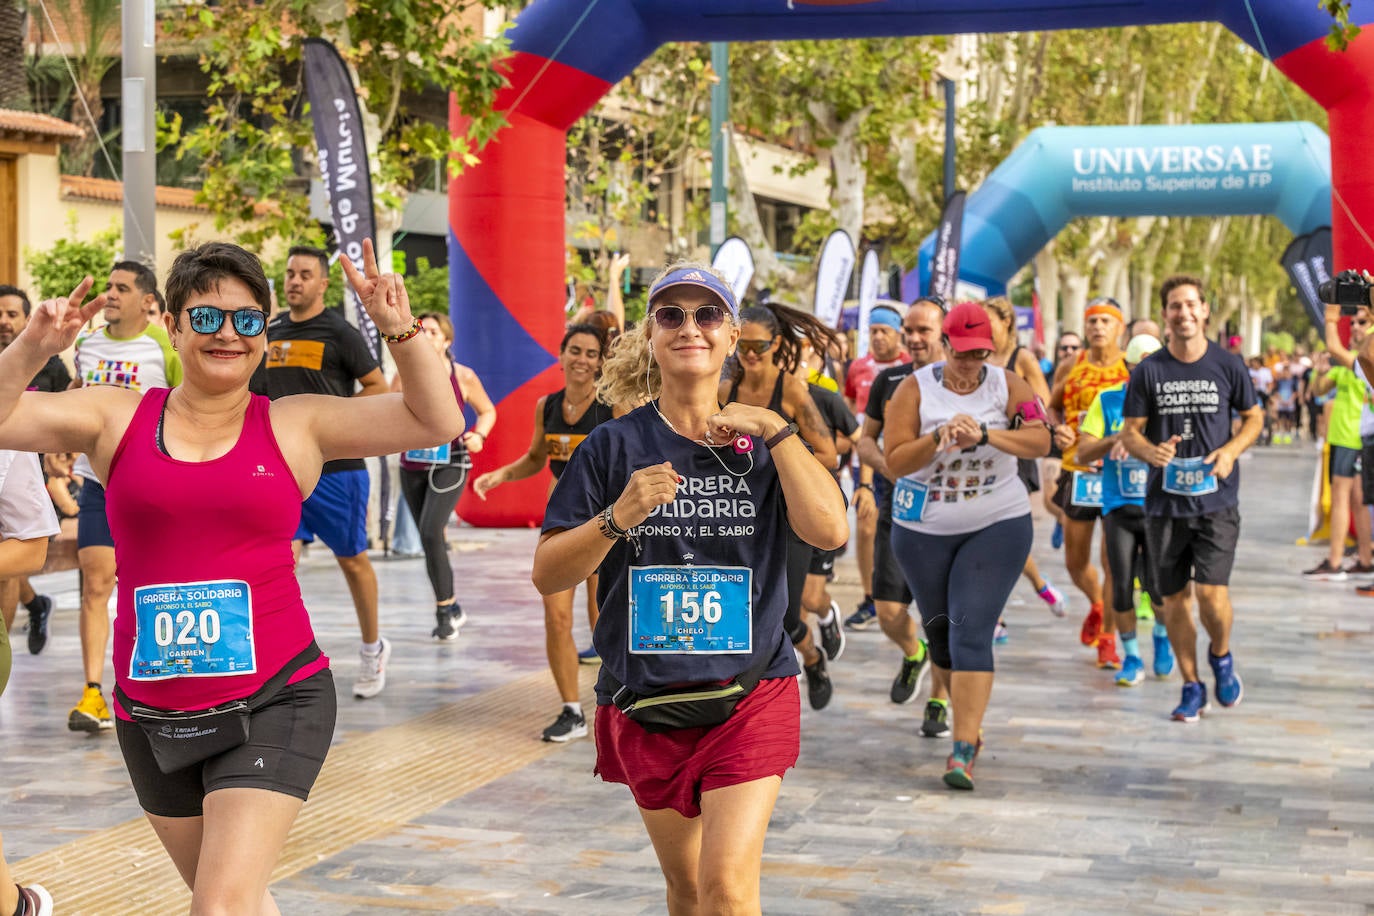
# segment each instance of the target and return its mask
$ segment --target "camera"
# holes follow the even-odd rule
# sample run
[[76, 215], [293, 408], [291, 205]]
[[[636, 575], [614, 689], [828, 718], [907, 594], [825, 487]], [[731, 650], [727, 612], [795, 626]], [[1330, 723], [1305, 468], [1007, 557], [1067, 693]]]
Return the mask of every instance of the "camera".
[[1339, 273], [1331, 280], [1321, 283], [1318, 287], [1318, 295], [1322, 302], [1340, 306], [1342, 314], [1354, 314], [1362, 307], [1371, 307], [1371, 282], [1354, 270], [1347, 270]]

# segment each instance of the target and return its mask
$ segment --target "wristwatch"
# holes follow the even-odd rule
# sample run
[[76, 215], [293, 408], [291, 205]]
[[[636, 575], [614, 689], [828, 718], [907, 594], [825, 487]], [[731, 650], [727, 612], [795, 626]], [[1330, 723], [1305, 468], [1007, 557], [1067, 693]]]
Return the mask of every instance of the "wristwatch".
[[767, 448], [771, 450], [790, 436], [797, 434], [799, 430], [798, 424], [794, 421], [787, 424], [784, 428], [772, 436], [767, 438], [764, 443]]
[[980, 422], [981, 436], [976, 446], [983, 446], [988, 444], [988, 427], [986, 422]]

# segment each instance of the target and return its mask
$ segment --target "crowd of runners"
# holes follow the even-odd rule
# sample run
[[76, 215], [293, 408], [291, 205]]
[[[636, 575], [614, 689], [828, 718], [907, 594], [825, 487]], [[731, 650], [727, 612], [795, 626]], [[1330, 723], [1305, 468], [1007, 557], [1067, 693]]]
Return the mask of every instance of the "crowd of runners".
[[[367, 340], [324, 301], [331, 264], [323, 250], [291, 248], [276, 314], [261, 263], [236, 245], [209, 243], [180, 254], [160, 291], [153, 273], [138, 262], [117, 262], [93, 300], [89, 280], [66, 298], [32, 304], [21, 289], [0, 286], [0, 449], [0, 511], [0, 535], [26, 548], [0, 552], [0, 608], [7, 628], [25, 607], [28, 653], [41, 654], [50, 638], [53, 603], [28, 581], [61, 517], [77, 519], [83, 688], [66, 724], [78, 732], [115, 731], [139, 802], [199, 905], [210, 911], [275, 913], [267, 882], [291, 826], [323, 763], [334, 727], [335, 689], [294, 572], [303, 545], [319, 539], [338, 560], [359, 622], [359, 700], [382, 693], [395, 646], [378, 628], [378, 581], [369, 558], [367, 456], [399, 455], [402, 504], [413, 517], [435, 601], [433, 639], [453, 642], [467, 619], [445, 533], [466, 484], [485, 500], [503, 483], [553, 472], [531, 578], [543, 604], [548, 664], [559, 705], [539, 739], [562, 743], [595, 734], [597, 774], [629, 787], [664, 870], [670, 912], [692, 912], [700, 900], [757, 901], [762, 842], [783, 775], [799, 758], [801, 682], [812, 710], [829, 706], [847, 633], [877, 627], [892, 644], [890, 702], [923, 701], [914, 734], [951, 740], [943, 784], [973, 790], [999, 644], [1015, 638], [1005, 605], [1023, 577], [1054, 616], [1071, 613], [1089, 661], [1125, 689], [1179, 672], [1182, 693], [1167, 715], [1182, 723], [1243, 700], [1228, 588], [1239, 536], [1240, 457], [1252, 445], [1320, 435], [1328, 445], [1331, 549], [1309, 578], [1374, 575], [1368, 508], [1374, 429], [1367, 379], [1374, 366], [1369, 310], [1327, 313], [1325, 351], [1241, 359], [1238, 339], [1211, 341], [1203, 280], [1179, 275], [1163, 282], [1156, 307], [1132, 316], [1108, 297], [1087, 304], [1082, 334], [1063, 334], [1046, 361], [1020, 344], [1010, 301], [947, 303], [934, 296], [871, 311], [867, 355], [845, 364], [845, 335], [780, 302], [738, 302], [727, 281], [706, 264], [673, 264], [650, 285], [646, 319], [626, 327], [622, 304], [577, 315], [558, 347], [563, 386], [539, 398], [532, 417], [500, 416], [475, 372], [453, 360], [449, 316], [413, 314], [400, 276], [343, 265], [396, 370], [390, 382]], [[1067, 597], [1031, 558], [1034, 494], [1051, 516]], [[842, 550], [854, 553], [864, 598], [847, 617], [828, 590]], [[0, 915], [51, 912], [42, 887], [14, 888], [0, 858]], [[472, 475], [494, 436], [531, 442], [517, 461]], [[595, 716], [580, 704], [578, 665], [599, 665]], [[592, 644], [579, 651], [573, 609], [583, 588]], [[0, 626], [0, 688], [9, 672], [9, 645]], [[1205, 631], [1209, 678], [1199, 666], [1198, 622]], [[1345, 565], [1345, 531], [1355, 534], [1355, 563]]]

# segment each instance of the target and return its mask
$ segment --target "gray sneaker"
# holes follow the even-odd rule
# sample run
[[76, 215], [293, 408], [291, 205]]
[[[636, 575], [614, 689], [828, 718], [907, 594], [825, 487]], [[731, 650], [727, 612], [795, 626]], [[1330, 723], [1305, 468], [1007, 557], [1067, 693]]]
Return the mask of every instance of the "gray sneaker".
[[557, 719], [542, 732], [542, 740], [546, 742], [562, 743], [577, 739], [587, 737], [588, 731], [585, 716], [564, 707]]
[[373, 655], [364, 651], [360, 652], [360, 672], [354, 686], [354, 696], [358, 698], [371, 698], [377, 696], [384, 689], [386, 681], [386, 670], [391, 652], [391, 645], [388, 640], [380, 637], [381, 649], [377, 654]]
[[903, 658], [900, 670], [891, 687], [890, 698], [893, 703], [902, 704], [909, 702], [920, 689], [930, 670], [931, 664], [929, 651], [927, 648], [919, 662]]

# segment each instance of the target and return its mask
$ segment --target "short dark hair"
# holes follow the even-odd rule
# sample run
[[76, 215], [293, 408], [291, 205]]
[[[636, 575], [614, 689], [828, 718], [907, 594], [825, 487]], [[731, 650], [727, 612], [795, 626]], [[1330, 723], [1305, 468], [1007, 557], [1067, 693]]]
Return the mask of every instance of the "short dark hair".
[[237, 245], [221, 242], [209, 242], [181, 252], [174, 261], [166, 283], [167, 309], [176, 321], [190, 296], [215, 290], [223, 279], [235, 279], [247, 286], [254, 300], [264, 312], [270, 312], [270, 291], [264, 271], [257, 256]]
[[148, 266], [138, 261], [130, 260], [117, 261], [112, 267], [110, 272], [125, 271], [134, 275], [136, 288], [144, 295], [155, 293], [157, 289], [157, 283], [156, 276]]
[[607, 335], [604, 328], [588, 323], [576, 323], [567, 327], [559, 348], [560, 354], [565, 350], [572, 337], [581, 334], [592, 336], [598, 341], [598, 346], [604, 358], [608, 344]]
[[325, 250], [311, 246], [301, 245], [291, 246], [288, 252], [288, 262], [291, 257], [298, 256], [313, 257], [319, 261], [322, 275], [327, 277], [329, 273], [329, 256]]
[[166, 300], [163, 294], [159, 290], [154, 290], [153, 293], [157, 309], [159, 313], [165, 313], [167, 309]]
[[20, 298], [22, 302], [23, 313], [27, 318], [31, 313], [31, 303], [25, 290], [11, 285], [6, 285], [0, 284], [0, 297], [13, 296]]
[[1169, 293], [1180, 286], [1193, 285], [1198, 291], [1201, 301], [1206, 302], [1203, 280], [1194, 276], [1181, 274], [1168, 277], [1160, 286], [1160, 297], [1161, 307], [1166, 307]]

